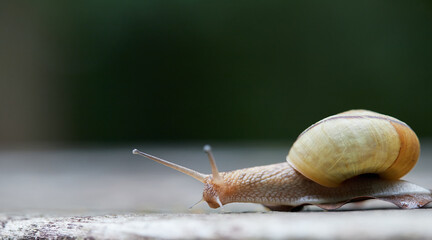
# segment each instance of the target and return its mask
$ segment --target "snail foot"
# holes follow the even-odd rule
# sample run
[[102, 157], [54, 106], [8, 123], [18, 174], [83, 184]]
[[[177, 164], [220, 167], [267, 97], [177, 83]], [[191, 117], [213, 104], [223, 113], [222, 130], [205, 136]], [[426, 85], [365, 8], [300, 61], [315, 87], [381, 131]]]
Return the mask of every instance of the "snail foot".
[[432, 194], [423, 194], [412, 194], [400, 195], [381, 197], [368, 197], [370, 196], [362, 197], [358, 197], [342, 202], [334, 203], [312, 204], [304, 204], [295, 206], [285, 205], [272, 205], [274, 206], [263, 205], [273, 211], [293, 212], [297, 212], [302, 210], [306, 205], [314, 205], [322, 209], [327, 210], [334, 210], [338, 209], [348, 203], [358, 202], [367, 200], [371, 199], [375, 199], [384, 201], [392, 203], [398, 207], [404, 209], [412, 209], [421, 208], [432, 202]]
[[400, 208], [406, 209], [410, 209], [421, 208], [428, 204], [428, 203], [432, 202], [432, 194], [407, 194], [405, 195], [383, 197], [381, 197], [377, 198], [377, 199], [393, 203], [394, 204]]

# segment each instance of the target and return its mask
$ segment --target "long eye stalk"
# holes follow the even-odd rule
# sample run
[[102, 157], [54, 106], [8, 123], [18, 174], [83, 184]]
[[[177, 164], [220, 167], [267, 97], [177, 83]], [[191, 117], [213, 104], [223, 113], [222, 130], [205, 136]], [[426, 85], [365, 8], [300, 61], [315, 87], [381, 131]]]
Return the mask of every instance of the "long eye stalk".
[[178, 171], [188, 175], [194, 178], [203, 183], [204, 183], [205, 178], [209, 176], [208, 175], [200, 173], [194, 170], [184, 167], [168, 161], [151, 155], [140, 151], [136, 149], [135, 149], [131, 152], [134, 154], [142, 156], [162, 164]]
[[216, 165], [214, 157], [211, 150], [211, 146], [209, 145], [205, 145], [203, 149], [207, 154], [209, 159], [212, 171], [213, 181], [216, 183], [223, 183], [223, 180], [219, 173], [218, 169]]

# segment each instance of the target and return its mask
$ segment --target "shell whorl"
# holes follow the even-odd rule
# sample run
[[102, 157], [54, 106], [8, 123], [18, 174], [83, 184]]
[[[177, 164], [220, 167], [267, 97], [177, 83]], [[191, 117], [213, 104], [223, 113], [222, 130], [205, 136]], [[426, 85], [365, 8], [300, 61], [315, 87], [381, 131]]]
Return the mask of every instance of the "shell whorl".
[[410, 171], [416, 163], [420, 152], [419, 140], [413, 130], [405, 123], [395, 118], [366, 110], [351, 110], [324, 119], [314, 124], [301, 133], [288, 154], [287, 159], [291, 166], [308, 178], [324, 186], [335, 187], [344, 181], [358, 175], [369, 173], [379, 174], [384, 179], [399, 179]]

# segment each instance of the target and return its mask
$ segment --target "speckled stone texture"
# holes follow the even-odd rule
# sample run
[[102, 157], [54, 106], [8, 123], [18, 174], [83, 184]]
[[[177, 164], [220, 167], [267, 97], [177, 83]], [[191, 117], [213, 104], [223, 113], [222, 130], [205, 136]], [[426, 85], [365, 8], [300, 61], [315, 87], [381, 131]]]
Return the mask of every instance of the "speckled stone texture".
[[319, 212], [285, 213], [273, 212], [260, 213], [226, 213], [204, 214], [139, 214], [101, 215], [72, 217], [34, 216], [1, 216], [2, 229], [1, 238], [11, 238], [30, 239], [37, 238], [60, 239], [145, 239], [149, 238], [164, 239], [430, 239], [432, 235], [432, 209], [424, 209], [420, 210], [381, 210], [359, 211]]

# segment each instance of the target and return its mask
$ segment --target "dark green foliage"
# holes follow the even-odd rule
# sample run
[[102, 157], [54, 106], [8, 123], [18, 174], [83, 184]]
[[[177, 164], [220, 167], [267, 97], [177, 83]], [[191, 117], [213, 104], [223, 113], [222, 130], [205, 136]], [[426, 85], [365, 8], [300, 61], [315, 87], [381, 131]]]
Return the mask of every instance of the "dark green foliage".
[[68, 3], [56, 2], [40, 6], [56, 41], [64, 66], [60, 73], [67, 89], [68, 106], [72, 117], [69, 140], [105, 141], [209, 139], [231, 140], [240, 139], [292, 140], [306, 127], [326, 116], [354, 108], [364, 108], [391, 115], [405, 121], [421, 136], [432, 136], [432, 5], [429, 1], [166, 1], [73, 1]]

